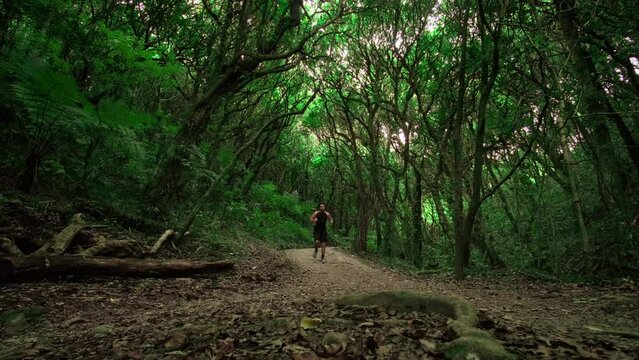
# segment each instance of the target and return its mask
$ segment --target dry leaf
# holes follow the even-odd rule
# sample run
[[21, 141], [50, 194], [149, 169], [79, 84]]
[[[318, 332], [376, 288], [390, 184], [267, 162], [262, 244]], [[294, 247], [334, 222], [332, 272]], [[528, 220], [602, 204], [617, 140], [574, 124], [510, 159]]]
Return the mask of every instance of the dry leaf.
[[304, 330], [309, 329], [313, 329], [317, 327], [322, 321], [321, 319], [317, 318], [304, 318], [300, 321], [300, 325]]

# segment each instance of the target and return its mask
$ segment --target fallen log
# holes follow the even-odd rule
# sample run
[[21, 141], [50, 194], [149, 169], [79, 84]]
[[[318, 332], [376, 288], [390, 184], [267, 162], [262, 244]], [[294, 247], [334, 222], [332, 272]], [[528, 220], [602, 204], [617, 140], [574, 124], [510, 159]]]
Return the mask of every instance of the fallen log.
[[16, 246], [13, 240], [4, 237], [0, 237], [0, 255], [11, 256], [22, 256], [24, 255], [22, 251]]
[[0, 234], [4, 234], [13, 235], [23, 233], [21, 232], [25, 229], [22, 227], [13, 226], [10, 226], [6, 227], [0, 227]]
[[167, 240], [175, 238], [177, 236], [177, 232], [171, 229], [167, 229], [163, 234], [153, 246], [150, 250], [149, 253], [154, 256], [157, 252]]
[[74, 255], [75, 256], [99, 256], [108, 255], [122, 258], [123, 257], [140, 257], [143, 251], [142, 246], [135, 240], [115, 240], [107, 241], [102, 235], [96, 244]]
[[75, 214], [73, 217], [69, 225], [56, 235], [53, 240], [47, 243], [37, 250], [28, 256], [38, 257], [47, 255], [51, 256], [56, 255], [60, 255], [65, 252], [75, 237], [79, 233], [88, 226], [88, 225], [83, 222], [81, 218], [81, 214]]
[[30, 257], [10, 257], [0, 258], [0, 282], [16, 282], [52, 278], [67, 275], [94, 276], [152, 277], [187, 277], [199, 274], [214, 273], [232, 270], [235, 264], [230, 261], [204, 262], [200, 261], [143, 259], [69, 256], [50, 256]]

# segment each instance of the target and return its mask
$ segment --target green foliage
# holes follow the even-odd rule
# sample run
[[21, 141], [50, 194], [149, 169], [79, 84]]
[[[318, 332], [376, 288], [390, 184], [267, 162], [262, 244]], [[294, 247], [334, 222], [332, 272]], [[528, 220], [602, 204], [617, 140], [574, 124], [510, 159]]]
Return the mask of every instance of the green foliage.
[[302, 247], [312, 245], [312, 234], [309, 230], [311, 227], [308, 218], [313, 210], [312, 205], [301, 203], [293, 194], [283, 195], [278, 193], [276, 185], [270, 183], [256, 185], [252, 187], [249, 197], [252, 201], [248, 210], [247, 227], [253, 233], [279, 248]]
[[27, 114], [27, 130], [34, 141], [47, 142], [52, 141], [55, 136], [65, 131], [71, 131], [77, 134], [77, 130], [94, 120], [94, 114], [91, 106], [78, 88], [74, 80], [70, 77], [53, 71], [45, 65], [33, 60], [28, 60], [13, 71], [17, 79], [12, 86], [12, 92], [21, 106]]
[[[369, 252], [384, 254], [380, 261], [417, 263], [416, 245], [421, 245], [422, 269], [452, 269], [455, 239], [468, 238], [471, 271], [484, 272], [489, 268], [488, 243], [507, 267], [523, 272], [579, 277], [590, 271], [610, 275], [638, 273], [638, 234], [631, 222], [639, 205], [639, 177], [630, 155], [639, 130], [634, 115], [637, 111], [636, 56], [634, 3], [624, 0], [613, 8], [578, 2], [571, 17], [578, 44], [568, 34], [552, 2], [510, 2], [505, 9], [490, 1], [483, 3], [485, 22], [481, 22], [478, 3], [424, 0], [393, 2], [384, 1], [304, 2], [299, 25], [292, 23], [292, 1], [247, 2], [241, 16], [226, 16], [238, 2], [230, 0], [208, 2], [152, 1], [96, 3], [61, 0], [32, 0], [4, 3], [0, 32], [0, 110], [4, 115], [0, 128], [5, 144], [0, 150], [0, 188], [46, 193], [62, 198], [76, 198], [138, 221], [151, 217], [172, 227], [184, 225], [186, 214], [195, 213], [195, 229], [213, 251], [237, 252], [239, 246], [227, 238], [255, 236], [281, 248], [311, 245], [310, 216], [316, 202], [326, 202], [335, 216], [334, 243], [350, 248], [358, 228]], [[464, 14], [470, 18], [464, 79], [460, 79], [461, 41]], [[455, 199], [460, 199], [462, 215], [474, 226], [469, 236], [454, 218]], [[484, 199], [477, 214], [469, 213], [475, 194]], [[588, 248], [578, 218], [582, 218], [592, 249]], [[485, 138], [480, 138], [480, 118], [485, 115]], [[477, 159], [485, 159], [477, 174], [473, 173]]]

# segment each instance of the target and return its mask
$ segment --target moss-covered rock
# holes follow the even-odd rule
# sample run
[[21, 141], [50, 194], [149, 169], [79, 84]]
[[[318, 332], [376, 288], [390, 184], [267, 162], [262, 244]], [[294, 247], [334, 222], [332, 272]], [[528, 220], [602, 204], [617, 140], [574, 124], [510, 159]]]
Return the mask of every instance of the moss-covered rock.
[[431, 312], [443, 314], [474, 328], [478, 321], [477, 315], [473, 305], [465, 299], [459, 297], [436, 294], [402, 291], [393, 292], [389, 291], [384, 292], [357, 294], [349, 295], [338, 300], [338, 304], [346, 305], [375, 306], [381, 306], [396, 309], [400, 311], [408, 311]]
[[385, 292], [355, 294], [349, 295], [338, 300], [337, 304], [355, 306], [379, 306], [404, 311], [430, 312], [443, 314], [453, 319], [451, 326], [457, 338], [441, 346], [446, 356], [451, 359], [469, 359], [467, 358], [504, 360], [515, 358], [512, 354], [508, 353], [490, 334], [477, 328], [478, 319], [476, 311], [473, 305], [465, 299], [454, 296], [416, 292], [399, 291], [395, 292]]

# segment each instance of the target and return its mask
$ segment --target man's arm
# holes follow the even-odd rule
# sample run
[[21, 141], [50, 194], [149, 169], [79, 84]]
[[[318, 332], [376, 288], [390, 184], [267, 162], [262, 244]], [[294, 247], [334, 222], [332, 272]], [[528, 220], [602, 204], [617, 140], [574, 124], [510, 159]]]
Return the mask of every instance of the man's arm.
[[310, 220], [314, 223], [316, 223], [317, 219], [317, 217], [318, 211], [316, 211], [310, 216]]
[[329, 212], [326, 212], [327, 217], [330, 221], [333, 226], [334, 222], [334, 221], [332, 217]]

